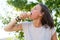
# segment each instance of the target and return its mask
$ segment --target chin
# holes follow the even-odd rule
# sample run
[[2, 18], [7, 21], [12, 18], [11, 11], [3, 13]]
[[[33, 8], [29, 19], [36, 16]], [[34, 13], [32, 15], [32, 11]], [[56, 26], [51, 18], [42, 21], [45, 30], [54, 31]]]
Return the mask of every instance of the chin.
[[36, 20], [38, 18], [30, 17], [31, 20]]
[[36, 20], [36, 18], [31, 18], [32, 20]]

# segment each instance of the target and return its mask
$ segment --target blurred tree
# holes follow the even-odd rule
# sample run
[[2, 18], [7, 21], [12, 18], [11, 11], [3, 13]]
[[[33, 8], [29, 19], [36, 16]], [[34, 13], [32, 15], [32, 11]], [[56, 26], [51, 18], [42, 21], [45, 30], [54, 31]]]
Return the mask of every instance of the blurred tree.
[[[44, 5], [48, 6], [49, 10], [50, 8], [50, 12], [52, 15], [52, 11], [55, 10], [54, 12], [56, 12], [54, 16], [56, 17], [54, 18], [53, 16], [54, 20], [54, 23], [57, 29], [56, 30], [59, 34], [60, 37], [60, 21], [58, 21], [58, 18], [60, 18], [60, 0], [36, 0], [38, 1], [34, 3], [35, 2], [30, 2], [29, 5], [27, 0], [7, 0], [7, 3], [10, 5], [14, 6], [17, 11], [30, 11], [30, 9], [34, 6], [39, 3], [43, 3], [43, 1], [46, 3]], [[22, 37], [24, 36], [22, 34], [24, 33], [21, 32], [19, 33], [23, 36], [19, 36]]]
[[37, 4], [38, 3], [33, 3], [32, 1], [29, 5], [27, 2], [29, 1], [25, 0], [7, 0], [8, 4], [9, 4], [13, 6], [18, 10], [21, 10], [30, 11], [30, 10], [33, 6]]

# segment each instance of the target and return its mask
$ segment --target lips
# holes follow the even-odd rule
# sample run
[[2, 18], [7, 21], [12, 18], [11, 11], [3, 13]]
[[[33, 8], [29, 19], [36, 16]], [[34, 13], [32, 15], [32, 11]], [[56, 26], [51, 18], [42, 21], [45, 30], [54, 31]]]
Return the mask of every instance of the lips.
[[32, 16], [32, 13], [31, 14]]

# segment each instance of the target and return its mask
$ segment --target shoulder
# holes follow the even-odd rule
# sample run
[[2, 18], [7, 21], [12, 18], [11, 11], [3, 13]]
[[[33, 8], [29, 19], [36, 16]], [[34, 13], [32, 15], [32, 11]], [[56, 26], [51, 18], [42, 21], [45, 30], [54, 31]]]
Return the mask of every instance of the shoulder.
[[24, 22], [19, 22], [22, 24], [31, 24], [31, 22], [26, 21]]
[[52, 29], [51, 27], [52, 36], [56, 31], [55, 27], [54, 26]]
[[28, 21], [22, 21], [24, 22], [19, 22], [22, 23], [32, 23]]
[[45, 29], [50, 31], [52, 34], [52, 35], [56, 32], [56, 28], [55, 27], [51, 28], [48, 26], [44, 26]]
[[28, 25], [31, 25], [31, 22], [26, 21], [24, 22], [20, 22], [20, 25], [21, 23], [24, 28], [25, 26], [28, 27]]

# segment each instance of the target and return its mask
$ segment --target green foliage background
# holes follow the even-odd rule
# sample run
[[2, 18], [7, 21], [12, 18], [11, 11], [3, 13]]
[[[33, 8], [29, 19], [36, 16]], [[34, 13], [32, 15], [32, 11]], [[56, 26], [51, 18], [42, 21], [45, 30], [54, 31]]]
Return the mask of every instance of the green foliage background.
[[[54, 24], [55, 24], [56, 29], [57, 33], [59, 33], [59, 35], [58, 36], [60, 36], [60, 21], [58, 21], [58, 18], [60, 18], [60, 0], [44, 0], [46, 2], [43, 4], [46, 5], [50, 9], [50, 13], [52, 14], [52, 11], [55, 11], [56, 12], [54, 16], [55, 16], [55, 18], [52, 16], [54, 20]], [[42, 0], [37, 0], [37, 2], [34, 3], [34, 2], [30, 2], [29, 4], [27, 0], [7, 0], [7, 3], [12, 6], [14, 6], [17, 11], [27, 11], [27, 12], [30, 11], [33, 6], [35, 6], [36, 4], [38, 4], [38, 3], [43, 3], [43, 1]], [[20, 38], [20, 40], [21, 40], [21, 38], [23, 38], [23, 32], [22, 31], [21, 32], [19, 32], [19, 38]], [[3, 21], [4, 24], [6, 24], [6, 22], [5, 21]], [[7, 25], [9, 22], [6, 20], [7, 21]], [[11, 19], [9, 18], [9, 19]], [[10, 21], [10, 20], [9, 21]]]

